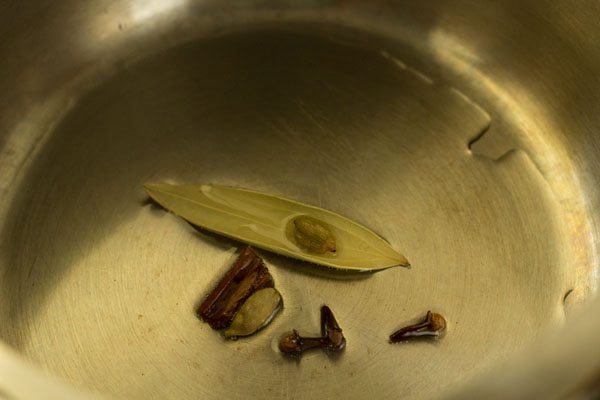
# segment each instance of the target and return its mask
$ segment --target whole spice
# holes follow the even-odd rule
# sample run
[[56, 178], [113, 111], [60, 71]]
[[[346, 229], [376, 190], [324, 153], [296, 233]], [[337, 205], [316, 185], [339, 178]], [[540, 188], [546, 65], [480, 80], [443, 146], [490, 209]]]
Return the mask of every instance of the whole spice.
[[442, 336], [445, 332], [447, 324], [443, 316], [439, 314], [428, 311], [425, 318], [422, 322], [402, 328], [390, 335], [390, 342], [394, 343], [426, 338], [431, 338], [436, 339]]
[[339, 325], [336, 320], [332, 312], [328, 306], [325, 305], [321, 307], [321, 337], [302, 337], [295, 328], [290, 334], [285, 336], [280, 340], [279, 349], [283, 353], [295, 356], [299, 356], [305, 351], [310, 349], [319, 348], [332, 352], [340, 352], [346, 348], [346, 340]]
[[289, 355], [298, 356], [305, 351], [310, 349], [317, 348], [325, 348], [327, 344], [326, 338], [320, 337], [301, 337], [298, 332], [295, 328], [291, 333], [287, 335], [282, 338], [279, 344], [279, 348], [281, 352]]
[[247, 336], [252, 334], [269, 324], [274, 317], [282, 309], [282, 299], [280, 293], [274, 288], [266, 288], [257, 291], [246, 300], [234, 316], [231, 324], [223, 333], [226, 338], [235, 339], [242, 336]]
[[369, 229], [339, 214], [314, 206], [272, 195], [239, 188], [215, 185], [188, 185], [154, 184], [148, 183], [143, 186], [149, 196], [166, 209], [185, 219], [192, 224], [253, 246], [286, 256], [337, 269], [359, 271], [375, 271], [398, 266], [410, 267], [409, 263], [403, 255], [392, 248], [386, 240]]
[[321, 333], [322, 337], [327, 339], [327, 345], [326, 349], [335, 352], [343, 350], [346, 345], [346, 340], [343, 335], [342, 330], [329, 307], [324, 304], [321, 308]]
[[209, 324], [214, 329], [222, 329], [229, 326], [234, 315], [249, 297], [257, 291], [264, 288], [273, 286], [273, 280], [263, 261], [250, 247], [246, 247], [241, 253], [232, 267], [221, 280], [216, 287], [208, 296], [200, 306], [197, 312], [201, 319]]
[[291, 232], [294, 240], [299, 247], [310, 253], [319, 254], [333, 253], [336, 252], [336, 241], [334, 236], [330, 229], [322, 222], [315, 218], [308, 216], [299, 216], [292, 219], [288, 228]]

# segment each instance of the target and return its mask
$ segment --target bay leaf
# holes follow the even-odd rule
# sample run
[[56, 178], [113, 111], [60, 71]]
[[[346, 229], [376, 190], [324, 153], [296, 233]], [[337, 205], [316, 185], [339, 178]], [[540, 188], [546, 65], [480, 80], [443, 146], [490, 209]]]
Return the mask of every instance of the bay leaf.
[[[146, 183], [144, 187], [149, 196], [166, 209], [183, 218], [193, 224], [224, 236], [282, 255], [337, 269], [360, 271], [374, 271], [399, 266], [410, 267], [407, 259], [400, 253], [393, 249], [387, 241], [369, 229], [341, 215], [315, 206], [268, 194], [245, 189], [210, 184], [196, 185], [175, 185], [163, 183]], [[319, 221], [331, 231], [335, 238], [336, 247], [335, 252], [316, 254], [307, 251], [293, 241], [289, 232], [290, 221], [302, 216], [306, 216]]]

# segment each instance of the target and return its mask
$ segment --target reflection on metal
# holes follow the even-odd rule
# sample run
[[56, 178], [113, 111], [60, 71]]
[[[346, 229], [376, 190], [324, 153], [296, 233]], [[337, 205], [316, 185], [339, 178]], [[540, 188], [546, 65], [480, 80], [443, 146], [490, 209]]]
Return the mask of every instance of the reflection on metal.
[[131, 19], [133, 23], [140, 23], [176, 10], [184, 6], [187, 2], [187, 0], [133, 0], [129, 2]]
[[435, 56], [457, 73], [473, 81], [478, 89], [494, 100], [498, 115], [493, 126], [476, 142], [471, 143], [475, 152], [482, 152], [492, 158], [500, 158], [513, 148], [520, 148], [527, 152], [548, 183], [561, 208], [566, 240], [570, 240], [572, 252], [569, 264], [578, 273], [574, 281], [579, 287], [578, 294], [574, 295], [580, 303], [591, 293], [597, 292], [598, 278], [597, 266], [594, 244], [585, 207], [585, 199], [581, 194], [585, 191], [577, 177], [576, 166], [562, 137], [556, 134], [560, 129], [539, 98], [535, 98], [528, 91], [523, 80], [494, 80], [478, 65], [472, 51], [468, 49], [450, 32], [443, 30], [434, 30], [430, 36], [431, 45]]

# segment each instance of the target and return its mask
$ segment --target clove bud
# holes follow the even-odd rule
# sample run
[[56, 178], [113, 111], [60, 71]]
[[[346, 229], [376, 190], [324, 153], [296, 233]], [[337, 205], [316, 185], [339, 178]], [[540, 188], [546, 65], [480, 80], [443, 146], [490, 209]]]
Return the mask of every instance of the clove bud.
[[431, 338], [436, 339], [440, 337], [445, 333], [446, 327], [446, 321], [442, 315], [428, 311], [425, 318], [422, 322], [402, 328], [390, 335], [390, 342], [395, 343], [425, 338]]
[[298, 331], [294, 329], [291, 333], [287, 335], [282, 338], [279, 344], [279, 348], [282, 353], [298, 356], [305, 351], [310, 349], [317, 348], [323, 348], [327, 346], [326, 338], [320, 337], [303, 337], [299, 335]]

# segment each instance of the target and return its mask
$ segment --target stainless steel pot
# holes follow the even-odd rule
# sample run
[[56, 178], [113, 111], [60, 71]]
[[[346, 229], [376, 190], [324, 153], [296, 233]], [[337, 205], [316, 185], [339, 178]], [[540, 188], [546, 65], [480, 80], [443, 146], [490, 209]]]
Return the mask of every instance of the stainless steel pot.
[[[135, 0], [82, 2], [65, 1], [7, 2], [0, 4], [0, 199], [0, 396], [8, 399], [116, 397], [129, 398], [478, 398], [587, 398], [600, 381], [600, 305], [597, 298], [600, 151], [600, 4], [594, 1], [305, 1], [245, 1]], [[354, 280], [320, 272], [319, 268], [263, 253], [284, 299], [285, 310], [264, 332], [245, 340], [230, 343], [196, 319], [193, 309], [231, 262], [237, 243], [194, 232], [173, 216], [146, 206], [141, 185], [150, 179], [229, 184], [280, 194], [340, 212], [378, 231], [411, 260], [414, 269], [386, 271]], [[315, 351], [297, 362], [282, 358], [275, 347], [279, 336], [293, 328], [308, 332], [318, 330], [318, 307], [325, 303], [333, 308], [348, 338], [348, 349], [336, 360]], [[437, 343], [388, 344], [387, 335], [430, 309], [447, 316], [448, 334]]]

